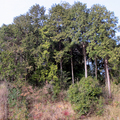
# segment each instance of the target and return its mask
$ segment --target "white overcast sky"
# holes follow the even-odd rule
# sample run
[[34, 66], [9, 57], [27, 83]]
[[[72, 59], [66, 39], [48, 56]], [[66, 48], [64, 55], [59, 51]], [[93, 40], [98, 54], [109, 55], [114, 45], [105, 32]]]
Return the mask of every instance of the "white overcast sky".
[[[74, 2], [74, 0], [0, 0], [0, 26], [1, 26], [4, 24], [2, 23], [7, 24], [11, 24], [13, 22], [13, 18], [20, 15], [21, 14], [23, 14], [27, 12], [32, 5], [39, 4], [40, 6], [44, 6], [47, 10], [48, 9], [52, 6], [51, 5], [55, 4], [60, 3], [63, 1], [65, 1], [71, 4], [71, 5], [75, 3]], [[94, 4], [100, 4], [106, 6], [108, 10], [109, 10], [114, 12], [116, 17], [119, 17], [117, 18], [120, 19], [120, 0], [80, 0], [81, 1], [79, 2], [86, 3], [88, 8], [89, 8]], [[79, 0], [75, 0], [75, 1], [79, 1]], [[119, 20], [119, 24], [120, 24], [120, 20]]]

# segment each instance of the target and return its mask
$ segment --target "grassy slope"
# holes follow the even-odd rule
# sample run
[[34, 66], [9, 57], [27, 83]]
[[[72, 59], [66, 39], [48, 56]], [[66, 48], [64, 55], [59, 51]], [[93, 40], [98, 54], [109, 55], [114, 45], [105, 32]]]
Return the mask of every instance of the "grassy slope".
[[[12, 112], [11, 116], [14, 116], [13, 114], [15, 113], [15, 119], [18, 120], [22, 118], [19, 116], [25, 116], [24, 112], [23, 112], [27, 107], [27, 111], [26, 115], [27, 114], [29, 120], [76, 120], [80, 119], [75, 112], [74, 112], [70, 103], [63, 98], [66, 98], [66, 91], [60, 93], [57, 100], [52, 101], [52, 96], [48, 93], [47, 88], [45, 85], [43, 89], [34, 88], [33, 90], [32, 86], [28, 85], [24, 85], [22, 88], [22, 91], [19, 97], [17, 105], [18, 103], [19, 105], [21, 98], [25, 100], [27, 100], [23, 102], [25, 102], [20, 109], [22, 110], [20, 111], [21, 110], [16, 111], [16, 107], [12, 107]], [[92, 114], [88, 117], [84, 116], [80, 116], [86, 120], [119, 120], [120, 118], [120, 85], [116, 85], [112, 84], [112, 91], [113, 97], [112, 101], [109, 101], [107, 98], [105, 89], [103, 90], [104, 92], [105, 101], [104, 106], [104, 112], [102, 116], [97, 116], [94, 114]], [[22, 120], [26, 119], [26, 118], [23, 117]], [[25, 107], [27, 101], [27, 106], [26, 108], [26, 105]], [[19, 109], [18, 107], [17, 109]]]

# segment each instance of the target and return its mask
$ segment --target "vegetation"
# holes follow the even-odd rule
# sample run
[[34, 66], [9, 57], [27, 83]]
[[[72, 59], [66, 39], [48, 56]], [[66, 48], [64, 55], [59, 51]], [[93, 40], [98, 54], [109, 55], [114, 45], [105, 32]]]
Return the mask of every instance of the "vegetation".
[[71, 102], [74, 106], [74, 108], [81, 116], [82, 114], [86, 114], [92, 110], [93, 113], [95, 107], [95, 103], [97, 103], [101, 93], [102, 93], [102, 91], [97, 80], [92, 78], [93, 77], [88, 77], [86, 78], [82, 78], [79, 83], [77, 83], [73, 85], [71, 85], [68, 91], [68, 96]]
[[[75, 2], [72, 6], [68, 3], [64, 2], [65, 3], [57, 4], [53, 5], [49, 10], [48, 14], [46, 14], [45, 7], [37, 4], [32, 6], [25, 14], [15, 17], [13, 23], [8, 25], [3, 25], [0, 29], [0, 74], [1, 80], [7, 81], [9, 90], [8, 100], [9, 108], [9, 119], [21, 119], [22, 115], [24, 117], [22, 119], [30, 119], [30, 117], [37, 119], [77, 119], [81, 117], [79, 116], [85, 115], [89, 116], [91, 114], [95, 112], [99, 116], [103, 111], [104, 101], [111, 101], [114, 97], [113, 89], [110, 84], [113, 83], [119, 86], [120, 80], [120, 37], [115, 35], [119, 30], [120, 26], [118, 26], [118, 18], [104, 6], [98, 5], [93, 5], [89, 10], [86, 5], [80, 2]], [[75, 111], [73, 111], [71, 107], [69, 112], [68, 108], [67, 108], [57, 110], [56, 103], [62, 101], [69, 105], [69, 100], [70, 101]], [[53, 104], [53, 102], [55, 107], [52, 109], [54, 114], [52, 117], [49, 109], [49, 114], [48, 118], [45, 118], [46, 109], [42, 109], [43, 107], [50, 108], [49, 105]], [[58, 113], [63, 110], [59, 116], [54, 111], [56, 110]], [[79, 113], [78, 118], [74, 118], [74, 115]], [[35, 108], [32, 112], [31, 108]], [[43, 111], [39, 111], [40, 107]], [[35, 113], [36, 110], [39, 113]]]

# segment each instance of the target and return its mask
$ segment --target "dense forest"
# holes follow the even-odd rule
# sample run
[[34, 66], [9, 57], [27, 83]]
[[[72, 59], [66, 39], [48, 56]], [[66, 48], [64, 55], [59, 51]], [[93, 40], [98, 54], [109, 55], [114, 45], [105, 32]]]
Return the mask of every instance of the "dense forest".
[[[91, 96], [99, 96], [101, 86], [106, 86], [107, 90], [108, 98], [112, 98], [111, 87], [111, 81], [118, 85], [120, 82], [120, 37], [115, 34], [120, 31], [120, 27], [118, 24], [118, 18], [110, 11], [104, 6], [97, 4], [88, 9], [86, 5], [80, 2], [76, 2], [72, 5], [66, 3], [56, 4], [51, 7], [47, 14], [45, 7], [37, 4], [32, 6], [25, 14], [15, 17], [13, 23], [8, 25], [3, 25], [0, 29], [0, 75], [1, 79], [10, 83], [16, 82], [20, 89], [24, 82], [28, 82], [33, 87], [38, 87], [43, 88], [47, 83], [49, 86], [49, 93], [53, 95], [54, 100], [62, 90], [68, 90], [69, 96], [71, 102], [76, 103], [80, 100], [75, 100], [74, 97], [77, 91], [77, 90], [84, 92], [83, 88], [91, 86], [87, 93]], [[89, 113], [90, 107], [82, 106], [84, 110], [80, 112], [81, 115]], [[86, 87], [80, 87], [81, 84], [86, 84]], [[99, 86], [98, 90], [96, 86], [99, 82]], [[76, 109], [78, 113], [80, 107]], [[89, 98], [94, 101], [93, 97]], [[88, 94], [84, 95], [88, 97]], [[92, 92], [89, 91], [92, 90]]]

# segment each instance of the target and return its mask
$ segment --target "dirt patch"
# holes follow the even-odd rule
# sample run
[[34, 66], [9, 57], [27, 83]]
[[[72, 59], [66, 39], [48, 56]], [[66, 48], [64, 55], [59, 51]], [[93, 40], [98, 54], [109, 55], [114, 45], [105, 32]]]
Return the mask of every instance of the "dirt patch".
[[7, 97], [8, 95], [7, 86], [5, 82], [0, 82], [0, 120], [7, 120]]

